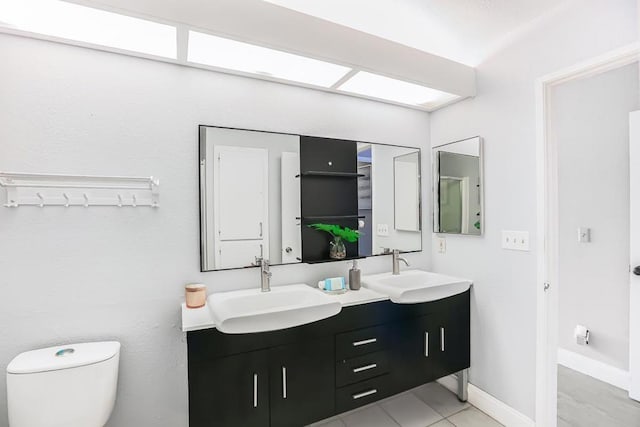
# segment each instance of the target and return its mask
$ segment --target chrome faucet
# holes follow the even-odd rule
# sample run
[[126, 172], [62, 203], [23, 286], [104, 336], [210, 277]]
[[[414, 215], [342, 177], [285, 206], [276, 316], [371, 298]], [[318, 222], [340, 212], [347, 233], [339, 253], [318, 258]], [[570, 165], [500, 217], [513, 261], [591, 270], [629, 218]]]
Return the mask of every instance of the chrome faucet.
[[261, 292], [270, 292], [270, 280], [273, 274], [269, 270], [269, 261], [262, 258], [256, 257], [255, 265], [260, 266], [261, 274]]
[[398, 256], [400, 255], [400, 251], [398, 249], [394, 249], [392, 252], [393, 267], [392, 274], [394, 275], [398, 275], [400, 274], [400, 270], [399, 261], [400, 261], [404, 262], [407, 267], [410, 265], [406, 259], [402, 257]]

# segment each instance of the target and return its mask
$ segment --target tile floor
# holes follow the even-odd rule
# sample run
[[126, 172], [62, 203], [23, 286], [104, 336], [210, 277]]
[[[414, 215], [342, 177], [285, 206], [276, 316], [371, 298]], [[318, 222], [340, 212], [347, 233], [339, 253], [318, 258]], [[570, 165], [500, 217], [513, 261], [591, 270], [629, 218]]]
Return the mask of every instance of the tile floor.
[[431, 383], [375, 403], [314, 424], [308, 427], [433, 427], [498, 427], [502, 425], [468, 403], [463, 403], [458, 400], [456, 395], [437, 383]]
[[627, 392], [583, 374], [562, 366], [558, 366], [558, 427], [629, 427], [640, 426], [640, 403], [629, 399]]

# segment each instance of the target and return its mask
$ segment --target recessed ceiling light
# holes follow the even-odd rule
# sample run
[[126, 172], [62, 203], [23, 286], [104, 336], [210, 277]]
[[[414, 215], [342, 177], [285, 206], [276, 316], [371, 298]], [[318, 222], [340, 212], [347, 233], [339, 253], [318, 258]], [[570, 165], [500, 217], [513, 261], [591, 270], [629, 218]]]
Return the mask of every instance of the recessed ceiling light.
[[367, 72], [360, 71], [337, 88], [337, 90], [400, 103], [427, 107], [455, 100], [458, 96], [445, 92], [412, 83], [383, 76]]
[[318, 60], [228, 39], [193, 31], [189, 31], [188, 61], [194, 63], [225, 69], [261, 75], [324, 87], [330, 87], [350, 71], [350, 68]]
[[176, 58], [176, 27], [97, 9], [57, 0], [0, 0], [0, 25], [7, 27], [39, 34], [76, 41], [170, 58]]

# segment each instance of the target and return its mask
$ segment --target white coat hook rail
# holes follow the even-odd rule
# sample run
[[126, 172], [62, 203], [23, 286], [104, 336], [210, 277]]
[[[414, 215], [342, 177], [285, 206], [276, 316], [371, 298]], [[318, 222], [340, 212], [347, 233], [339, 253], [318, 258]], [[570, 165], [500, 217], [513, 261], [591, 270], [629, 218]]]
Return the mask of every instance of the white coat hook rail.
[[85, 207], [94, 206], [145, 207], [159, 208], [159, 180], [151, 177], [93, 176], [15, 173], [0, 172], [0, 188], [4, 189], [5, 207], [33, 206], [45, 207], [50, 206], [72, 207], [77, 206]]

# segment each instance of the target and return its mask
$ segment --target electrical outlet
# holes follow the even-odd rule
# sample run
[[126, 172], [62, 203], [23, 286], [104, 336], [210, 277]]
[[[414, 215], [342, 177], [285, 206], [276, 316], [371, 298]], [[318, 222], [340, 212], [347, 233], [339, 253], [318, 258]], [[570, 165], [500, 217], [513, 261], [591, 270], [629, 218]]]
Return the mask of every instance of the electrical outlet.
[[529, 251], [529, 232], [525, 231], [510, 231], [502, 230], [502, 248], [504, 249], [522, 251]]
[[443, 237], [438, 237], [436, 241], [437, 241], [438, 253], [442, 254], [446, 253], [446, 239]]
[[389, 236], [389, 229], [388, 224], [377, 224], [377, 235], [380, 236]]

